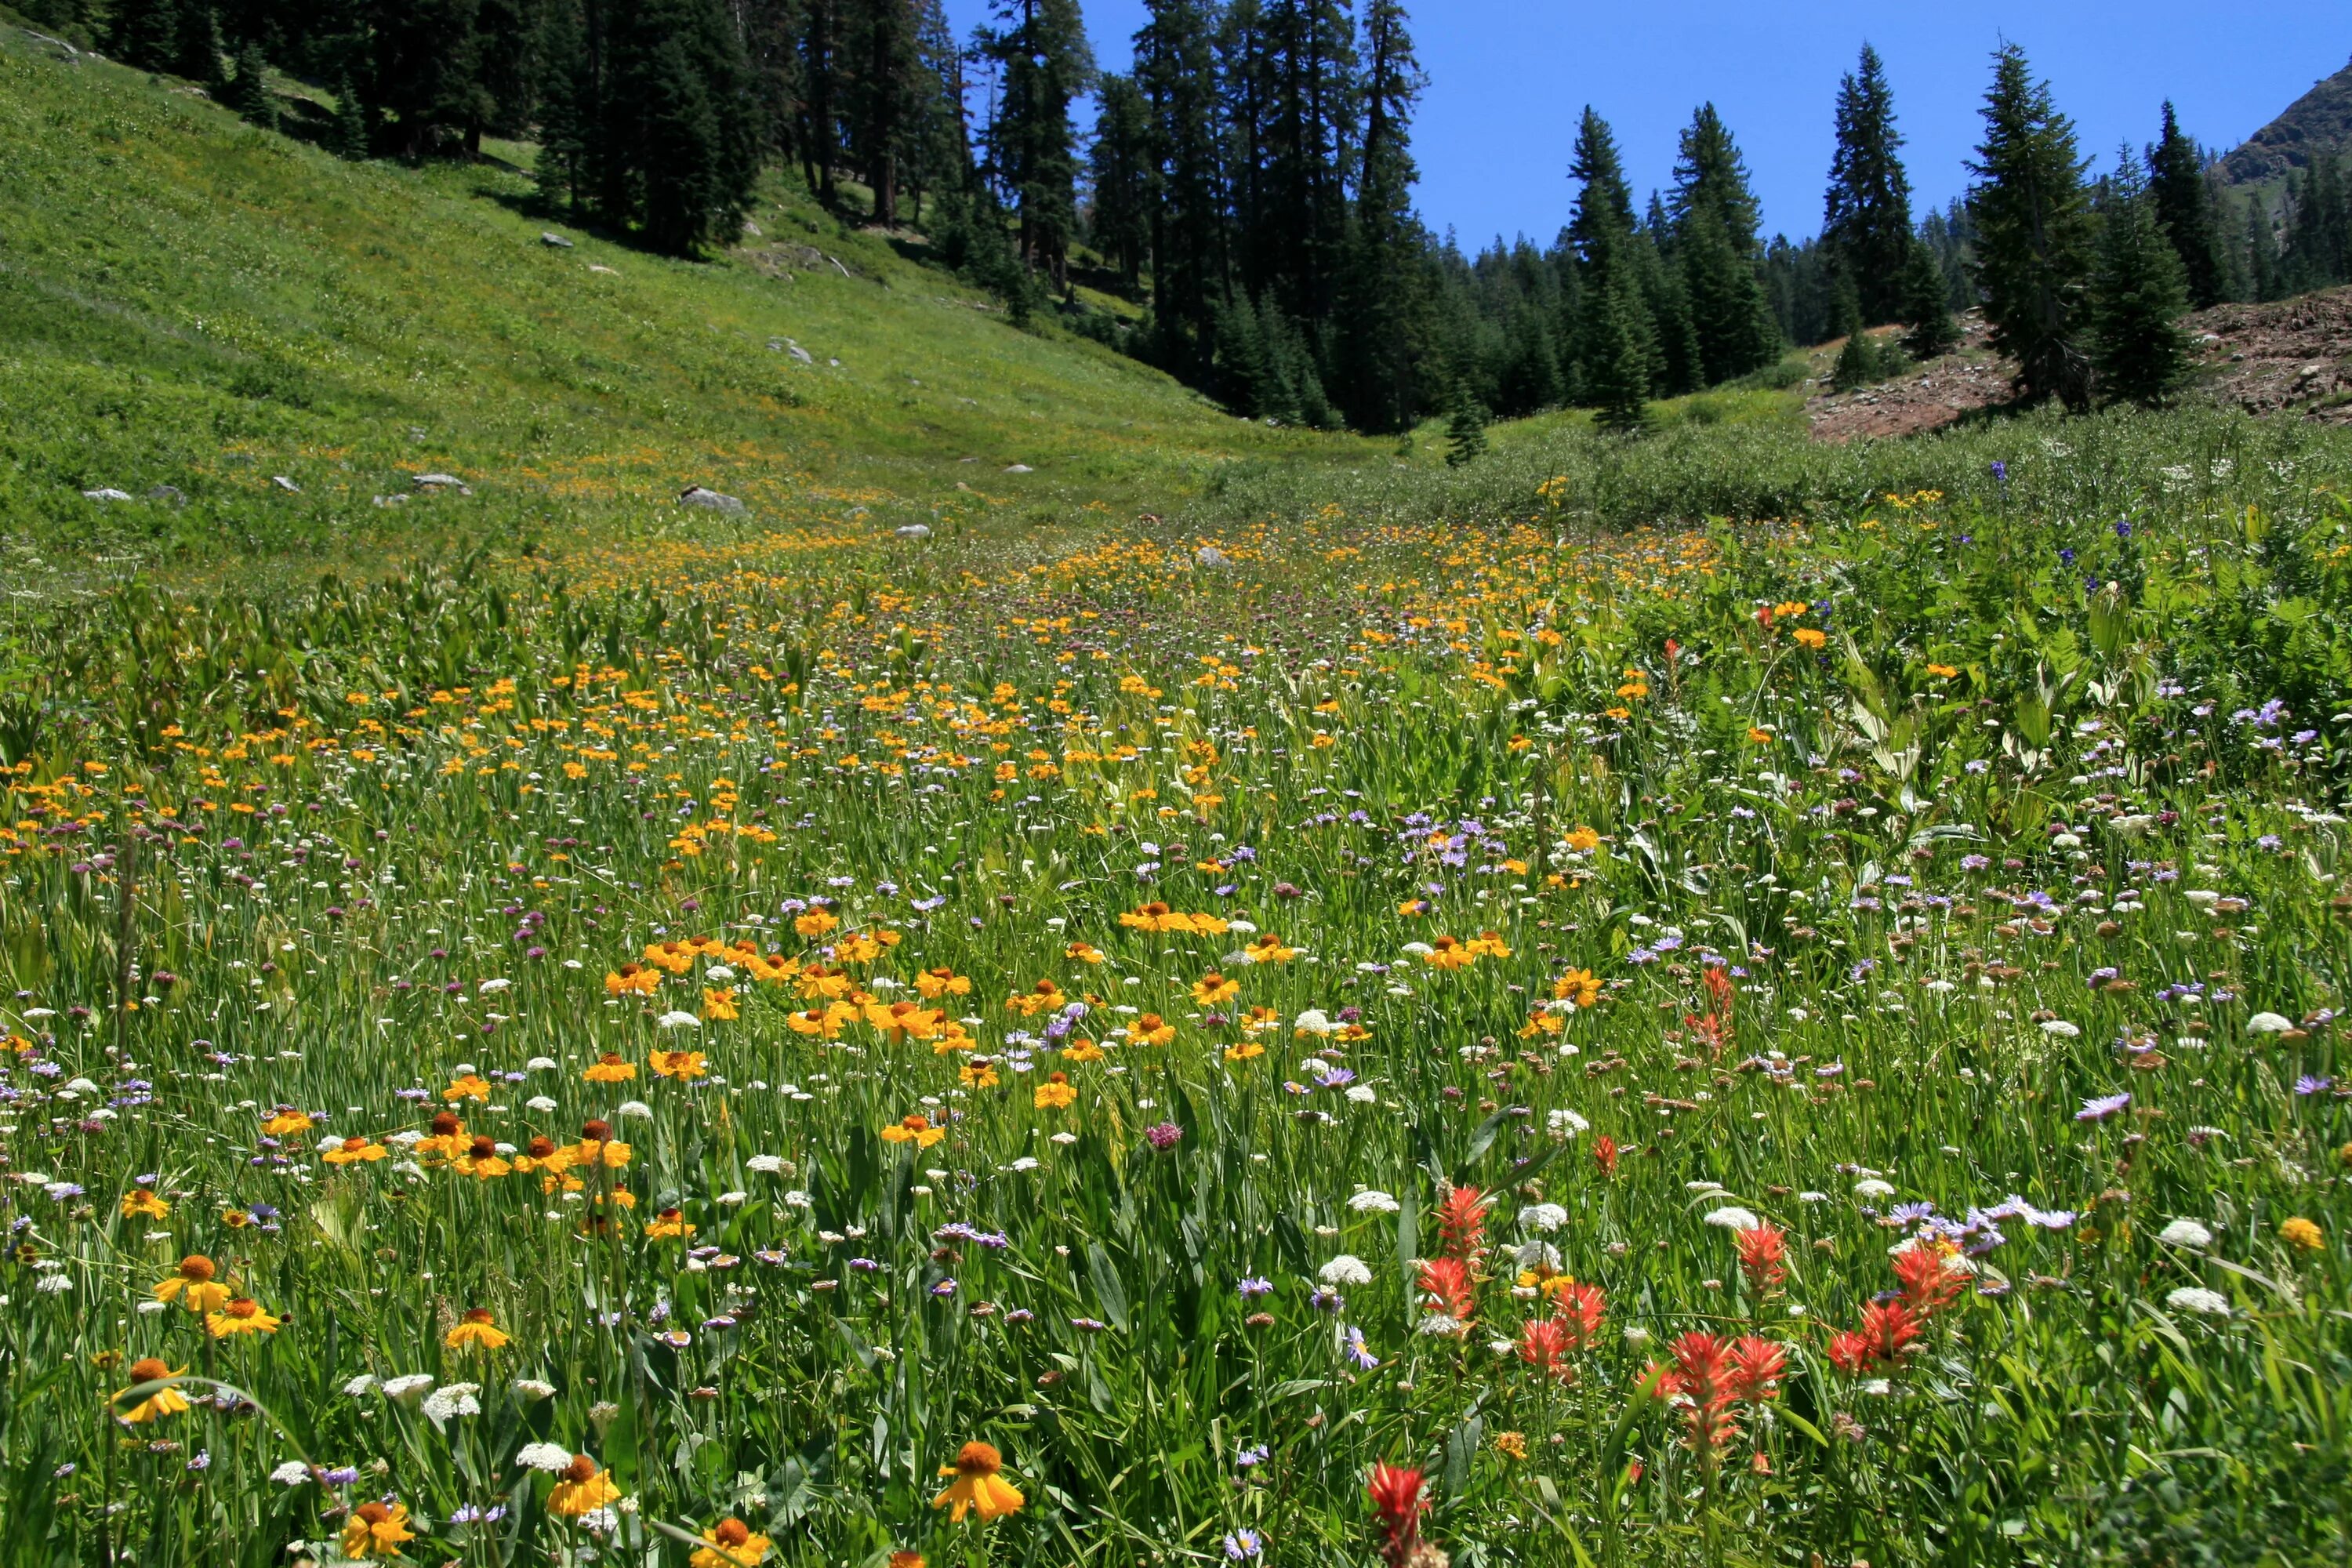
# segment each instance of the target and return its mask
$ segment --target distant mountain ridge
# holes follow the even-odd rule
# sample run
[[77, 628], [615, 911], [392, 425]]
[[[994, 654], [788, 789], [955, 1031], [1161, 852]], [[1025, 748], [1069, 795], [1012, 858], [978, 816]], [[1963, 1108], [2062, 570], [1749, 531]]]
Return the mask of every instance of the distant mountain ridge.
[[2231, 184], [2242, 185], [2273, 181], [2293, 169], [2307, 168], [2315, 152], [2340, 152], [2352, 144], [2352, 63], [2319, 82], [2268, 124], [2221, 160], [2221, 166]]

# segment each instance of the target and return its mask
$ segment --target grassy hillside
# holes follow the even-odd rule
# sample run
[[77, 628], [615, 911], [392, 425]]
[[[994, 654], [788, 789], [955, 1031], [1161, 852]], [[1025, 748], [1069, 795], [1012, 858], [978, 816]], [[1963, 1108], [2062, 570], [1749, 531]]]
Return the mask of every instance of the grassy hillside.
[[[11, 532], [55, 546], [102, 537], [113, 553], [211, 552], [222, 547], [356, 555], [423, 531], [425, 502], [379, 509], [417, 472], [450, 471], [477, 492], [432, 503], [436, 522], [464, 535], [599, 526], [615, 513], [640, 531], [689, 482], [740, 494], [761, 521], [837, 518], [861, 504], [883, 520], [955, 522], [992, 505], [1040, 515], [1165, 503], [1232, 458], [1297, 453], [1310, 438], [1236, 421], [1160, 374], [1082, 340], [1016, 331], [979, 295], [778, 188], [766, 193], [741, 249], [701, 264], [652, 257], [554, 220], [524, 174], [499, 165], [419, 170], [345, 163], [304, 144], [246, 126], [184, 87], [83, 57], [73, 62], [3, 26], [0, 33], [0, 510]], [[80, 493], [108, 486], [142, 499], [100, 508]], [[1321, 439], [1313, 449], [1342, 458], [1384, 448]], [[159, 484], [184, 493], [184, 506], [143, 500]]]

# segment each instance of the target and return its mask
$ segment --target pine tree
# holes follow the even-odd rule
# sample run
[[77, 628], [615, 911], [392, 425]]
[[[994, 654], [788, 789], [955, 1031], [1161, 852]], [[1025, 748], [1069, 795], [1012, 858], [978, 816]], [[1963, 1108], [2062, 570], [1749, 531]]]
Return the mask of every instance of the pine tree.
[[837, 14], [844, 0], [808, 0], [803, 36], [802, 76], [807, 86], [799, 140], [805, 179], [824, 206], [832, 207], [836, 202], [835, 169], [839, 142], [841, 57]]
[[335, 112], [329, 147], [337, 156], [354, 161], [363, 160], [368, 156], [370, 137], [365, 113], [357, 90], [347, 70], [338, 80]]
[[1633, 249], [1643, 300], [1652, 321], [1657, 351], [1657, 373], [1652, 384], [1654, 396], [1677, 396], [1697, 390], [1705, 378], [1699, 344], [1689, 296], [1679, 262], [1672, 254], [1672, 232], [1665, 221], [1662, 203], [1654, 192], [1646, 218], [1633, 236]]
[[180, 5], [177, 0], [118, 0], [108, 17], [107, 46], [116, 59], [143, 70], [159, 73], [174, 68], [179, 60]]
[[2073, 412], [2088, 406], [2090, 366], [2079, 342], [2084, 288], [2091, 263], [2091, 227], [2073, 124], [2055, 109], [2048, 86], [2032, 80], [2022, 49], [2005, 43], [1996, 54], [1995, 79], [1984, 106], [1985, 139], [1970, 169], [1976, 179], [1969, 195], [1970, 211], [1978, 231], [1978, 275], [1997, 348], [2018, 362], [2017, 392], [2028, 402], [2055, 395]]
[[2250, 298], [2260, 302], [2280, 299], [2284, 292], [2280, 272], [2280, 261], [2273, 222], [2262, 192], [2258, 189], [2249, 194], [2246, 203], [2246, 254]]
[[1089, 238], [1096, 248], [1118, 268], [1122, 283], [1131, 289], [1139, 286], [1143, 261], [1150, 246], [1150, 225], [1153, 202], [1150, 107], [1131, 77], [1108, 73], [1097, 85], [1098, 110], [1094, 142], [1089, 153]]
[[2171, 101], [2163, 103], [2161, 136], [2149, 155], [2151, 189], [2158, 219], [2182, 264], [2192, 305], [2200, 310], [2220, 302], [2224, 297], [2223, 269], [2212, 191], [2195, 143], [2180, 131]]
[[2158, 201], [2144, 177], [2139, 159], [2126, 147], [2106, 185], [2098, 260], [2090, 286], [2088, 303], [2093, 360], [2102, 389], [2109, 398], [2155, 404], [2165, 400], [2188, 383], [2194, 370], [2194, 345], [2178, 321], [2189, 306], [2185, 268], [2160, 220]]
[[982, 47], [1002, 72], [1003, 97], [989, 133], [994, 174], [1017, 216], [1020, 253], [1026, 267], [1047, 273], [1057, 292], [1067, 288], [1067, 247], [1076, 229], [1076, 153], [1070, 105], [1092, 85], [1094, 68], [1076, 0], [996, 0], [1000, 29], [982, 35]]
[[2336, 159], [2325, 150], [2315, 151], [2300, 181], [2289, 184], [2290, 220], [2281, 268], [2286, 292], [2297, 293], [2330, 287], [2346, 280], [2347, 243], [2347, 203]]
[[597, 184], [591, 167], [601, 118], [597, 79], [588, 49], [586, 20], [581, 0], [551, 0], [540, 39], [538, 98], [541, 106], [538, 177], [543, 190], [561, 194], [564, 205], [575, 215], [583, 210]]
[[1589, 105], [1580, 121], [1570, 174], [1580, 185], [1568, 233], [1577, 257], [1580, 285], [1575, 353], [1589, 398], [1622, 428], [1629, 408], [1633, 426], [1642, 423], [1642, 407], [1663, 367], [1648, 305], [1641, 291], [1641, 259], [1636, 251], [1637, 232], [1629, 191], [1612, 131]]
[[1960, 331], [1949, 308], [1947, 279], [1932, 245], [1924, 237], [1914, 239], [1901, 275], [1899, 318], [1909, 325], [1902, 344], [1912, 357], [1925, 361], [1943, 354], [1960, 342]]
[[1654, 356], [1649, 336], [1647, 317], [1630, 270], [1620, 270], [1601, 280], [1595, 294], [1589, 296], [1593, 307], [1591, 321], [1583, 331], [1585, 356], [1582, 367], [1587, 398], [1596, 409], [1601, 427], [1622, 433], [1636, 433], [1648, 424], [1647, 404]]
[[1885, 380], [1888, 373], [1883, 363], [1879, 346], [1866, 330], [1857, 330], [1848, 337], [1832, 368], [1830, 384], [1837, 391], [1850, 391]]
[[1412, 322], [1416, 304], [1419, 258], [1426, 249], [1427, 238], [1410, 205], [1415, 169], [1410, 148], [1410, 117], [1424, 82], [1399, 0], [1368, 0], [1363, 27], [1365, 117], [1351, 241], [1334, 312], [1346, 411], [1351, 423], [1360, 429], [1384, 431], [1409, 427], [1415, 411]]
[[1200, 381], [1213, 355], [1215, 300], [1223, 291], [1225, 278], [1219, 150], [1215, 122], [1219, 93], [1211, 43], [1210, 19], [1200, 0], [1147, 0], [1147, 21], [1134, 37], [1135, 74], [1148, 107], [1153, 196], [1150, 221], [1153, 279], [1153, 357], [1178, 376]]
[[447, 134], [465, 126], [473, 113], [469, 47], [479, 0], [365, 0], [363, 15], [370, 58], [364, 79], [370, 115], [383, 141], [379, 150], [414, 160], [443, 152]]
[[855, 45], [850, 52], [856, 66], [851, 82], [854, 109], [853, 145], [873, 196], [873, 221], [887, 226], [897, 224], [902, 160], [907, 151], [908, 130], [917, 118], [921, 95], [917, 14], [912, 0], [850, 0], [849, 12]]
[[1780, 352], [1780, 338], [1763, 287], [1758, 229], [1759, 216], [1742, 157], [1712, 103], [1702, 105], [1683, 134], [1669, 208], [1676, 258], [1686, 289], [1704, 383], [1711, 384], [1735, 378], [1772, 362]]
[[1488, 410], [1470, 390], [1466, 383], [1457, 377], [1454, 386], [1448, 422], [1447, 466], [1456, 468], [1465, 467], [1487, 451]]
[[1865, 44], [1857, 70], [1843, 77], [1836, 105], [1836, 145], [1825, 203], [1822, 242], [1853, 286], [1865, 325], [1900, 318], [1899, 277], [1912, 241], [1908, 177], [1897, 154], [1905, 141], [1895, 128], [1891, 92], [1879, 55]]
[[265, 58], [258, 39], [248, 37], [240, 45], [235, 55], [234, 72], [222, 97], [223, 105], [253, 124], [270, 130], [277, 129], [277, 105], [267, 85]]
[[217, 93], [226, 84], [220, 32], [215, 11], [208, 0], [179, 0], [175, 22], [173, 58], [169, 68], [173, 73], [202, 84]]

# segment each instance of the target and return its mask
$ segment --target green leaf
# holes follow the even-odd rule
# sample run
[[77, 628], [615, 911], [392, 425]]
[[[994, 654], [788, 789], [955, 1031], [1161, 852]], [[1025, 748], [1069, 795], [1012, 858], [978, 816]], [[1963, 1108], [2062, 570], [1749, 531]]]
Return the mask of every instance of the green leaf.
[[1123, 1331], [1129, 1328], [1129, 1307], [1126, 1293], [1110, 1257], [1099, 1242], [1090, 1242], [1087, 1253], [1088, 1273], [1106, 1320]]

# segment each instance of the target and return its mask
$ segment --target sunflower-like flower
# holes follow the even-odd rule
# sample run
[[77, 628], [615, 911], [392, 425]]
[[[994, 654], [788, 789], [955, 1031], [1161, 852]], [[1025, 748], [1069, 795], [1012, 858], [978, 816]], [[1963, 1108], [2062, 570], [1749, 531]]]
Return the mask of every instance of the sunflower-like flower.
[[952, 1475], [957, 1479], [935, 1498], [933, 1506], [950, 1508], [952, 1521], [961, 1523], [968, 1512], [976, 1511], [983, 1522], [1018, 1511], [1024, 1504], [1024, 1493], [1002, 1477], [1002, 1456], [993, 1446], [974, 1440], [962, 1446], [953, 1467], [941, 1467], [940, 1475]]

